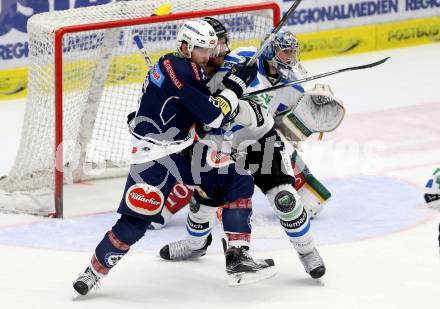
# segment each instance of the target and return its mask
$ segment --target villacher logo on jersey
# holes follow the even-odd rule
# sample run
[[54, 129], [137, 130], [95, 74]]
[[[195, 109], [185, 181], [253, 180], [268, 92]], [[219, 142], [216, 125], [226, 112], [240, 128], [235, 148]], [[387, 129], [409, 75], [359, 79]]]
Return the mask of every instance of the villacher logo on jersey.
[[147, 184], [135, 184], [127, 191], [125, 200], [128, 207], [135, 212], [140, 214], [147, 215], [154, 215], [160, 212], [163, 204], [164, 198], [162, 193], [159, 189], [154, 187]]

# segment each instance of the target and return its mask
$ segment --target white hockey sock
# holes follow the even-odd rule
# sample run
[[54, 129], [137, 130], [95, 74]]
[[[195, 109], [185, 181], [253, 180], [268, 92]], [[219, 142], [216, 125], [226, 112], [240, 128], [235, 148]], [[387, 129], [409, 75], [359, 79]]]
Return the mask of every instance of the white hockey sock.
[[298, 194], [295, 190], [292, 185], [285, 184], [275, 187], [267, 192], [267, 196], [280, 220], [280, 223], [288, 236], [296, 251], [301, 254], [309, 253], [313, 250], [315, 246], [310, 229], [310, 220], [306, 210], [305, 210]]
[[212, 207], [200, 204], [198, 204], [191, 208], [187, 218], [187, 223], [186, 225], [188, 234], [186, 239], [187, 239], [188, 244], [191, 249], [198, 249], [202, 248], [205, 244], [207, 238], [215, 224], [217, 207]]

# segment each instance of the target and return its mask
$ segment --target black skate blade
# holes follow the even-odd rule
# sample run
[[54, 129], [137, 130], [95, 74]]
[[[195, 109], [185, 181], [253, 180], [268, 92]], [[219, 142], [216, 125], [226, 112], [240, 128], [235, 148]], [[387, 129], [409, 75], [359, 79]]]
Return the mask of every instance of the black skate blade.
[[255, 259], [255, 262], [258, 264], [271, 267], [275, 266], [274, 260], [272, 259]]
[[85, 296], [86, 295], [82, 295], [75, 290], [74, 289], [72, 297], [72, 301], [78, 301], [82, 300]]
[[276, 275], [277, 272], [274, 266], [272, 266], [257, 271], [255, 272], [243, 272], [231, 274], [228, 274], [228, 285], [233, 287], [235, 286], [239, 286], [251, 284], [259, 282], [270, 278]]
[[82, 294], [78, 292], [78, 291], [74, 289], [72, 297], [72, 301], [81, 301], [88, 298], [93, 297], [95, 292], [100, 289], [100, 286], [98, 286], [93, 288], [85, 294]]
[[78, 301], [80, 301], [83, 297], [84, 299], [84, 296], [75, 291], [74, 291], [72, 296], [72, 300], [73, 302]]

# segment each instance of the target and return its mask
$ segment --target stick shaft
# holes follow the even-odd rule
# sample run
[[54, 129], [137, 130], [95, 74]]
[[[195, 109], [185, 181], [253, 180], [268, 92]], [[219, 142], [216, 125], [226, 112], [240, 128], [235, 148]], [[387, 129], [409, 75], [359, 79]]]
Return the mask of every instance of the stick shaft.
[[271, 41], [273, 41], [275, 37], [278, 32], [284, 25], [302, 1], [303, 0], [296, 0], [285, 14], [277, 25], [272, 31], [271, 33], [266, 39], [260, 46], [255, 54], [248, 63], [247, 65], [250, 66], [254, 64], [267, 46], [269, 45]]
[[277, 86], [270, 87], [245, 94], [240, 99], [245, 99], [258, 94], [272, 91], [286, 87], [292, 86], [298, 84], [304, 83], [309, 81], [318, 79], [329, 76], [348, 71], [358, 70], [375, 67], [387, 61], [391, 57], [388, 57], [381, 60], [365, 65], [355, 66], [328, 72], [308, 77], [298, 80], [283, 84], [275, 85]]

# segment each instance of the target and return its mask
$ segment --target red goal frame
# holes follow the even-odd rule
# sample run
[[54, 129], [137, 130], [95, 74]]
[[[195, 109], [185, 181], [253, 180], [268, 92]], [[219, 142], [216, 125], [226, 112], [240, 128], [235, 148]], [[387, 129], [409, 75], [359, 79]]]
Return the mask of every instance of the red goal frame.
[[281, 10], [277, 3], [273, 2], [259, 3], [235, 6], [213, 9], [188, 12], [176, 13], [158, 16], [148, 16], [140, 18], [86, 24], [62, 27], [55, 31], [54, 53], [55, 87], [55, 169], [54, 173], [55, 181], [55, 212], [51, 217], [58, 218], [63, 218], [63, 179], [64, 175], [63, 168], [63, 70], [63, 36], [68, 33], [82, 32], [85, 31], [106, 29], [127, 26], [131, 26], [168, 21], [219, 15], [260, 10], [273, 10], [273, 22], [274, 26], [278, 24], [281, 16]]

